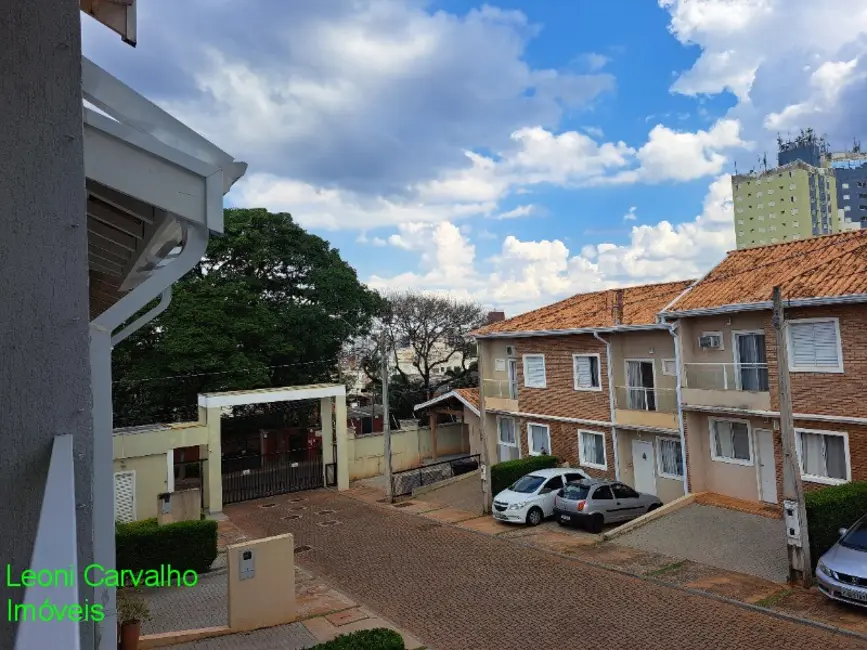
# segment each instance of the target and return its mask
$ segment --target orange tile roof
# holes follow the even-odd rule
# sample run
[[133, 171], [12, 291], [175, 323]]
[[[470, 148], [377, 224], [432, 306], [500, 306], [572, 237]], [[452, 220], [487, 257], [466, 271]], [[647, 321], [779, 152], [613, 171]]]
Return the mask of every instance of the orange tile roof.
[[[575, 329], [608, 328], [616, 326], [614, 311], [617, 288], [603, 291], [576, 295], [553, 304], [480, 328], [471, 334], [481, 336], [497, 333], [570, 330]], [[621, 326], [652, 325], [656, 323], [656, 314], [677, 297], [694, 281], [685, 280], [675, 282], [644, 285], [623, 288], [623, 314]]]
[[468, 403], [478, 410], [479, 406], [479, 388], [461, 388], [453, 391], [458, 394]]
[[793, 242], [733, 251], [704, 278], [666, 311], [675, 312], [714, 308], [729, 305], [771, 302], [773, 286], [780, 285], [783, 299], [795, 299], [833, 297], [867, 293], [867, 229], [812, 238]]

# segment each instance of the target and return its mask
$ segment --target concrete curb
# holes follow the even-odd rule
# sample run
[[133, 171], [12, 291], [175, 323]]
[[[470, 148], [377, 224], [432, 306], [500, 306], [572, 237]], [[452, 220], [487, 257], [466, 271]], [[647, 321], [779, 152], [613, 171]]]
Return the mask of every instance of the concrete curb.
[[[597, 563], [574, 556], [543, 548], [521, 541], [522, 537], [514, 537], [510, 538], [461, 527], [455, 524], [442, 522], [442, 524], [474, 534], [497, 540], [503, 543], [514, 543], [526, 548], [572, 561], [587, 566], [640, 580], [695, 596], [707, 598], [719, 602], [724, 603], [757, 613], [771, 616], [780, 620], [803, 625], [857, 639], [867, 641], [867, 635], [844, 628], [834, 626], [811, 619], [801, 617], [737, 600], [724, 596], [672, 583], [656, 578]], [[373, 504], [406, 516], [420, 516], [409, 512], [400, 513], [400, 509], [396, 509], [385, 504]], [[363, 499], [350, 495], [345, 495], [355, 500], [366, 503]]]
[[421, 495], [426, 494], [447, 486], [461, 481], [471, 477], [480, 475], [480, 470], [477, 469], [471, 472], [447, 479], [430, 485], [414, 488], [411, 495], [411, 498], [415, 498]]
[[655, 510], [626, 523], [606, 533], [602, 533], [602, 540], [608, 541], [630, 532], [655, 520], [677, 511], [691, 504], [695, 501], [696, 493], [685, 495]]

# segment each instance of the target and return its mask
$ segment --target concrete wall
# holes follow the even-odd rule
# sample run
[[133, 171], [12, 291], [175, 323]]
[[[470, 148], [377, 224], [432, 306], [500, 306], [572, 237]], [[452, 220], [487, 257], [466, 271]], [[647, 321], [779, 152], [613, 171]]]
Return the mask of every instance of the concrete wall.
[[[381, 433], [359, 437], [348, 437], [347, 442], [347, 453], [350, 481], [385, 474], [384, 437]], [[430, 457], [432, 449], [430, 428], [425, 427], [414, 430], [391, 431], [392, 471], [399, 471], [420, 466], [423, 459]], [[441, 424], [436, 427], [438, 456], [461, 453], [470, 453], [470, 445], [467, 426], [458, 422], [454, 424]]]
[[162, 454], [131, 458], [118, 459], [114, 460], [114, 472], [135, 471], [135, 510], [136, 520], [155, 518], [158, 512], [157, 503], [158, 495], [169, 490], [167, 456]]
[[158, 497], [158, 510], [157, 517], [160, 525], [183, 521], [199, 520], [202, 513], [201, 490], [195, 488], [172, 492], [169, 496], [169, 512], [162, 513], [162, 499]]
[[[227, 547], [228, 578], [228, 623], [233, 632], [237, 632], [290, 623], [296, 619], [296, 604], [294, 558], [294, 538], [291, 533]], [[246, 551], [252, 552], [254, 575], [246, 579], [240, 574], [241, 556]]]
[[[0, 392], [4, 397], [4, 414], [0, 434], [0, 519], [5, 527], [0, 539], [0, 557], [16, 572], [29, 568], [54, 435], [73, 434], [76, 482], [79, 563], [82, 567], [93, 561], [91, 484], [92, 462], [92, 427], [88, 327], [88, 264], [82, 131], [80, 10], [73, 0], [47, 0], [37, 3], [5, 2], [0, 27], [0, 152], [0, 196], [3, 202], [0, 211], [0, 299], [7, 308], [0, 312]], [[15, 628], [4, 616], [0, 625], [0, 648], [12, 648]], [[93, 647], [93, 626], [82, 624], [82, 648]], [[9, 590], [3, 582], [0, 593], [3, 602], [23, 597], [20, 590]], [[93, 601], [93, 590], [81, 583], [80, 599]]]
[[[480, 417], [476, 415], [468, 409], [464, 407], [464, 421], [468, 429], [469, 447], [469, 452], [472, 456], [478, 454], [482, 459], [481, 424]], [[489, 461], [492, 465], [498, 463], [497, 424], [497, 414], [487, 413], [487, 425], [486, 429], [487, 433]]]

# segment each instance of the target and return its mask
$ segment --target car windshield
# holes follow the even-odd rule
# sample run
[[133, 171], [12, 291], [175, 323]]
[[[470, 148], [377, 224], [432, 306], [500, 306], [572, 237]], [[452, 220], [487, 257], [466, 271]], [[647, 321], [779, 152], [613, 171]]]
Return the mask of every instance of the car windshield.
[[581, 485], [568, 485], [563, 489], [562, 497], [571, 500], [585, 500], [589, 491], [589, 487]]
[[840, 541], [841, 546], [852, 549], [863, 551], [867, 551], [867, 520], [862, 520], [853, 526]]
[[543, 477], [529, 475], [523, 477], [510, 486], [509, 490], [520, 493], [532, 493], [536, 491], [545, 480]]

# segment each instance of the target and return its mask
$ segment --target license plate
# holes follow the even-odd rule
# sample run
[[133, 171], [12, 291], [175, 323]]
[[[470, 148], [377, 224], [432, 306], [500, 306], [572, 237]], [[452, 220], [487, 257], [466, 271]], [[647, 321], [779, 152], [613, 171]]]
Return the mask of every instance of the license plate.
[[567, 515], [561, 515], [560, 519], [562, 520], [560, 521], [570, 521], [571, 517], [570, 517]]
[[853, 600], [857, 600], [863, 602], [867, 602], [867, 593], [860, 591], [851, 589], [841, 588], [841, 593], [843, 597]]

